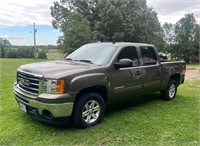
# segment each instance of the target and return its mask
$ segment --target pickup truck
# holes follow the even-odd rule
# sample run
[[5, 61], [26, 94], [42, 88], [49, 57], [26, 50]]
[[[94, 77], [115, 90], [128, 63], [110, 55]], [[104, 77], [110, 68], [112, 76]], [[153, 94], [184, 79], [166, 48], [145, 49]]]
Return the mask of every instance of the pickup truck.
[[78, 128], [85, 128], [96, 125], [98, 123], [102, 120], [106, 108], [113, 103], [119, 102], [127, 97], [132, 98], [144, 94], [149, 94], [153, 92], [160, 91], [162, 100], [171, 100], [175, 98], [178, 86], [184, 82], [186, 67], [185, 61], [162, 61], [160, 59], [155, 46], [150, 44], [121, 42], [115, 43], [106, 42], [106, 43], [99, 42], [84, 45], [72, 53], [62, 60], [50, 61], [29, 64], [20, 66], [17, 70], [17, 80], [13, 85], [15, 97], [20, 109], [26, 113], [39, 120], [56, 124], [65, 124], [71, 122]]

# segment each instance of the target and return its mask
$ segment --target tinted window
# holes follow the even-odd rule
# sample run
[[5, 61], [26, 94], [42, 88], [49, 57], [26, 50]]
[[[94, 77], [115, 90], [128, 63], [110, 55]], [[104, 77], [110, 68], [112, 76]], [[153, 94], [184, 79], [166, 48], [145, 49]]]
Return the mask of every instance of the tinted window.
[[149, 65], [156, 64], [157, 63], [157, 59], [154, 49], [151, 47], [140, 47], [141, 52], [142, 56], [142, 58], [144, 65]]
[[124, 47], [118, 56], [118, 61], [121, 59], [127, 58], [133, 61], [133, 66], [138, 66], [139, 65], [139, 61], [136, 48], [134, 47], [125, 47], [125, 49]]

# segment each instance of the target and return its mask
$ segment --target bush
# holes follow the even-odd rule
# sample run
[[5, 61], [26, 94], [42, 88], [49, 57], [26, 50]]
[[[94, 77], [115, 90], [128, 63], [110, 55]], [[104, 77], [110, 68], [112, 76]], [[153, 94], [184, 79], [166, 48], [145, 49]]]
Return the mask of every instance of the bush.
[[4, 56], [1, 57], [8, 58], [34, 58], [34, 49], [32, 48], [14, 48], [16, 49], [11, 48], [8, 48], [4, 49]]
[[38, 55], [37, 58], [40, 59], [47, 59], [47, 57], [45, 49], [42, 49], [39, 53], [38, 51]]
[[13, 49], [6, 49], [6, 52], [5, 57], [8, 58], [17, 58], [17, 50]]

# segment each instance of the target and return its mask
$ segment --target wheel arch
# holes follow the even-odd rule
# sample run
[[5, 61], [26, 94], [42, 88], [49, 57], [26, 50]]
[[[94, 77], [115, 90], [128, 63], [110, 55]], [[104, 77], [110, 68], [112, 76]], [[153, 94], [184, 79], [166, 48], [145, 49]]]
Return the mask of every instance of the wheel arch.
[[171, 76], [169, 80], [170, 81], [171, 80], [175, 80], [177, 83], [177, 87], [179, 85], [180, 79], [180, 74], [178, 73], [176, 73], [172, 75]]
[[101, 95], [105, 103], [105, 105], [108, 99], [108, 91], [106, 87], [107, 86], [101, 85], [96, 85], [94, 86], [88, 87], [83, 89], [79, 91], [75, 98], [75, 103], [80, 97], [81, 99], [81, 96], [90, 92], [95, 92]]

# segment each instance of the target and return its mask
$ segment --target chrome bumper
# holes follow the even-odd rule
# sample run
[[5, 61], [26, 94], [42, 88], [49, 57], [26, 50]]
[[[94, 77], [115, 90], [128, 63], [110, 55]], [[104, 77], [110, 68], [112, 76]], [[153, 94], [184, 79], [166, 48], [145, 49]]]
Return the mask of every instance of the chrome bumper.
[[[15, 97], [18, 103], [19, 102], [25, 105], [26, 105], [27, 109], [29, 107], [33, 109], [37, 110], [38, 116], [44, 116], [44, 111], [47, 111], [51, 113], [54, 119], [55, 118], [63, 117], [67, 117], [71, 116], [73, 108], [73, 102], [57, 103], [45, 103], [37, 101], [36, 101], [35, 97], [34, 99], [29, 97], [27, 94], [20, 91], [17, 85], [18, 84], [14, 84], [14, 91]], [[54, 99], [55, 97], [56, 96], [62, 96], [60, 95], [54, 95]], [[48, 96], [47, 93], [46, 95]], [[51, 96], [50, 94], [49, 96]]]

